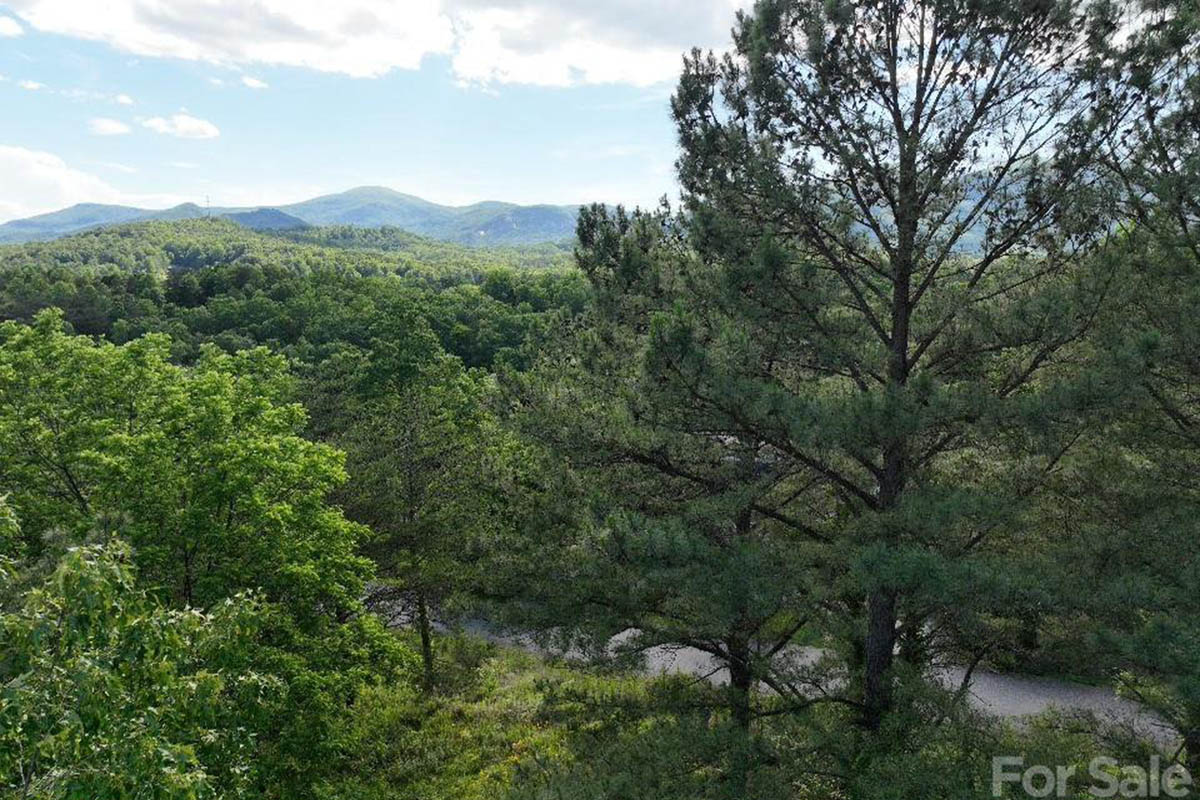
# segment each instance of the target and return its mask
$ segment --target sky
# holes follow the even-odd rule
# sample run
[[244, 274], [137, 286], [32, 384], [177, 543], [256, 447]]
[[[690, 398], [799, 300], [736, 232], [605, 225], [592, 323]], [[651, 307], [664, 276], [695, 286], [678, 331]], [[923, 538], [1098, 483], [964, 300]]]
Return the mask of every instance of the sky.
[[363, 185], [380, 185], [456, 206], [484, 200], [568, 204], [596, 201], [648, 205], [674, 192], [675, 137], [668, 106], [684, 53], [692, 47], [725, 49], [740, 0], [0, 0], [0, 223], [85, 201], [160, 208], [188, 201], [216, 206], [278, 205]]

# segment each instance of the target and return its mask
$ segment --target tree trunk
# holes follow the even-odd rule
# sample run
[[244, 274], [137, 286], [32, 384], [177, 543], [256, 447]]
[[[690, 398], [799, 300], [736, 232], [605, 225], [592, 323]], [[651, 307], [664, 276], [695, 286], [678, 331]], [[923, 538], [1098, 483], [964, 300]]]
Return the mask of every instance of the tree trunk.
[[[879, 729], [884, 715], [890, 710], [892, 705], [891, 676], [897, 636], [898, 608], [897, 593], [885, 585], [872, 591], [867, 598], [867, 627], [865, 649], [865, 667], [863, 691], [864, 710], [863, 723], [868, 730], [874, 731]], [[879, 512], [885, 514], [894, 509], [898, 503], [905, 483], [905, 463], [903, 442], [889, 444], [884, 455], [884, 470], [879, 489]], [[903, 383], [904, 357], [899, 357], [900, 367], [893, 363], [894, 382], [898, 385]], [[890, 532], [884, 544], [892, 544], [895, 538]]]
[[[897, 235], [896, 250], [891, 259], [892, 290], [890, 316], [891, 325], [887, 368], [888, 390], [898, 392], [904, 389], [909, 379], [912, 366], [909, 359], [910, 325], [913, 311], [912, 290], [916, 240], [922, 209], [917, 190], [917, 141], [903, 124], [897, 124], [896, 134], [899, 147], [898, 204], [896, 223]], [[871, 731], [878, 730], [892, 704], [891, 675], [897, 636], [897, 592], [884, 586], [871, 592], [868, 598], [864, 685], [864, 726]], [[901, 435], [894, 435], [885, 440], [882, 455], [882, 471], [878, 486], [878, 514], [888, 514], [898, 506], [907, 481], [908, 441]], [[896, 537], [888, 530], [883, 544], [892, 545]]]
[[[730, 710], [736, 737], [730, 763], [730, 774], [725, 786], [729, 800], [741, 800], [748, 797], [752, 760], [753, 694], [756, 682], [754, 673], [751, 637], [757, 626], [748, 617], [749, 596], [747, 587], [742, 586], [738, 599], [738, 614], [727, 634], [725, 643], [729, 657], [728, 665], [730, 676]], [[744, 507], [735, 518], [735, 534], [738, 541], [750, 536], [753, 530], [753, 511]], [[748, 475], [752, 474], [758, 448], [750, 448], [745, 464]]]
[[426, 692], [432, 692], [435, 680], [431, 625], [428, 607], [425, 596], [421, 593], [417, 593], [417, 623], [420, 636], [424, 675], [424, 688]]
[[891, 708], [892, 698], [890, 674], [894, 658], [896, 627], [896, 596], [894, 592], [881, 590], [871, 594], [868, 600], [868, 626], [866, 642], [864, 688], [864, 726], [869, 730], [878, 730], [884, 716]]
[[752, 719], [752, 694], [754, 682], [750, 662], [750, 648], [744, 640], [732, 638], [727, 644], [731, 657], [729, 665], [730, 677], [730, 708], [732, 717], [736, 725], [744, 731], [749, 731]]
[[[756, 625], [750, 620], [748, 611], [750, 600], [748, 586], [742, 585], [738, 590], [736, 616], [726, 633], [725, 642], [729, 658], [731, 704], [730, 708], [733, 720], [739, 729], [749, 733], [752, 717], [752, 693], [754, 685], [752, 662], [751, 637]], [[743, 507], [734, 518], [734, 534], [736, 543], [746, 539], [753, 533], [753, 511], [748, 507]], [[742, 464], [747, 480], [752, 476], [757, 457], [758, 447], [748, 447], [742, 460]]]
[[725, 796], [731, 800], [744, 800], [748, 795], [752, 758], [752, 735], [754, 678], [751, 663], [751, 651], [748, 641], [740, 633], [728, 638], [726, 644], [729, 650], [730, 694], [730, 710], [735, 729], [735, 739], [730, 757], [729, 776], [725, 783]]

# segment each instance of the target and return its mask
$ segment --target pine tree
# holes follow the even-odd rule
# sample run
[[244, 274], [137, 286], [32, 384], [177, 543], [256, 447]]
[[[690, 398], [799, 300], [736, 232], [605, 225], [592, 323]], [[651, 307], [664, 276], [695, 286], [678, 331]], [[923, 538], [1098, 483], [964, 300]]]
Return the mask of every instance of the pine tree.
[[[1117, 671], [1119, 688], [1155, 711], [1181, 734], [1184, 746], [1177, 754], [1195, 775], [1200, 769], [1200, 585], [1200, 482], [1195, 478], [1200, 464], [1200, 333], [1194, 319], [1200, 300], [1200, 102], [1200, 17], [1195, 3], [1146, 3], [1141, 25], [1132, 30], [1125, 68], [1139, 91], [1130, 127], [1111, 141], [1105, 165], [1121, 190], [1123, 217], [1121, 247], [1114, 257], [1122, 271], [1118, 299], [1096, 338], [1099, 357], [1127, 363], [1134, 386], [1118, 418], [1093, 440], [1085, 458], [1062, 489], [1062, 512], [1076, 515], [1070, 558], [1085, 568], [1072, 596], [1102, 627], [1109, 667]], [[1137, 359], [1129, 359], [1122, 349], [1137, 336], [1143, 340]]]
[[776, 469], [810, 476], [830, 500], [825, 514], [839, 521], [843, 576], [848, 665], [865, 729], [877, 730], [892, 709], [896, 675], [920, 672], [951, 646], [987, 653], [979, 613], [990, 603], [1010, 603], [1014, 582], [995, 562], [1019, 544], [1021, 503], [1035, 493], [1084, 425], [1083, 411], [1110, 400], [1099, 376], [1077, 373], [1067, 356], [1089, 328], [1109, 286], [1103, 260], [1088, 257], [1104, 244], [1110, 225], [1096, 183], [1102, 142], [1124, 120], [1130, 94], [1110, 39], [1119, 27], [1111, 8], [1078, 2], [923, 2], [827, 3], [804, 0], [768, 0], [737, 20], [733, 52], [722, 58], [692, 53], [673, 103], [682, 149], [678, 164], [690, 244], [700, 256], [683, 280], [695, 294], [654, 319], [648, 369], [683, 388], [740, 439], [769, 450]]
[[458, 360], [448, 356], [432, 361], [406, 380], [390, 381], [347, 404], [345, 431], [336, 439], [347, 451], [347, 468], [352, 478], [341, 495], [350, 515], [374, 531], [364, 550], [378, 566], [378, 579], [367, 602], [383, 616], [403, 618], [415, 627], [420, 638], [425, 688], [433, 689], [436, 678], [432, 637], [440, 608], [469, 582], [471, 555], [487, 530], [498, 525], [489, 488], [489, 447], [495, 444], [491, 422], [481, 403], [482, 388], [478, 379], [464, 371]]
[[611, 214], [599, 205], [581, 213], [579, 261], [595, 290], [595, 311], [566, 330], [563, 340], [542, 345], [540, 358], [532, 372], [508, 376], [508, 397], [524, 433], [564, 460], [581, 486], [567, 501], [584, 507], [581, 520], [545, 531], [533, 554], [517, 560], [529, 569], [513, 582], [527, 612], [520, 621], [562, 634], [582, 650], [628, 662], [650, 651], [685, 647], [705, 654], [722, 689], [714, 692], [704, 682], [685, 698], [672, 697], [683, 720], [699, 707], [711, 708], [728, 732], [724, 785], [738, 797], [752, 781], [752, 750], [763, 745], [756, 732], [758, 719], [843, 701], [838, 693], [810, 697], [806, 689], [822, 680], [827, 664], [803, 658], [793, 639], [821, 612], [817, 578], [828, 540], [819, 522], [803, 523], [809, 511], [808, 477], [777, 468], [768, 449], [742, 435], [726, 416], [689, 396], [685, 387], [644, 368], [654, 316], [690, 294], [676, 260], [688, 257], [668, 216]]

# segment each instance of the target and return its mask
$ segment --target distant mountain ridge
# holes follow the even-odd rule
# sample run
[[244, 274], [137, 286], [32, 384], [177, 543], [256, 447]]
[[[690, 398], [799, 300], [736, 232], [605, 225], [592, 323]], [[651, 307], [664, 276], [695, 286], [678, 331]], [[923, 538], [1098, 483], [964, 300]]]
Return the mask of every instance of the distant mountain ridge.
[[293, 230], [311, 227], [308, 223], [294, 216], [272, 208], [264, 208], [251, 211], [222, 214], [222, 218], [229, 220], [248, 228], [261, 231], [278, 230]]
[[441, 205], [383, 187], [361, 187], [288, 205], [236, 208], [203, 208], [191, 202], [161, 211], [114, 205], [85, 204], [0, 225], [0, 244], [51, 239], [96, 227], [140, 221], [193, 219], [206, 216], [223, 217], [255, 230], [277, 230], [310, 226], [349, 225], [364, 227], [394, 226], [422, 236], [468, 245], [515, 245], [562, 241], [574, 235], [578, 207], [547, 205], [524, 206], [492, 201], [459, 207]]

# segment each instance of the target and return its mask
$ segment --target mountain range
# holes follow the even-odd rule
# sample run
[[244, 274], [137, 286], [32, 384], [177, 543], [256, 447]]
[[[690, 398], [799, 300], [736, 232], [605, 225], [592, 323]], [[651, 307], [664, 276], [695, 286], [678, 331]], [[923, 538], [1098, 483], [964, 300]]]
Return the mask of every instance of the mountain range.
[[383, 187], [362, 187], [336, 194], [322, 196], [297, 203], [268, 207], [236, 208], [203, 208], [191, 202], [161, 211], [114, 205], [85, 204], [0, 225], [0, 243], [15, 243], [50, 239], [101, 226], [149, 220], [178, 220], [210, 216], [227, 218], [255, 230], [274, 230], [333, 225], [368, 227], [394, 226], [422, 236], [469, 245], [513, 245], [560, 241], [573, 237], [578, 207], [546, 205], [523, 206], [499, 202], [484, 202], [462, 207], [440, 205]]

